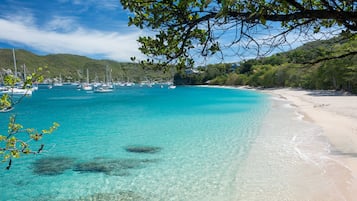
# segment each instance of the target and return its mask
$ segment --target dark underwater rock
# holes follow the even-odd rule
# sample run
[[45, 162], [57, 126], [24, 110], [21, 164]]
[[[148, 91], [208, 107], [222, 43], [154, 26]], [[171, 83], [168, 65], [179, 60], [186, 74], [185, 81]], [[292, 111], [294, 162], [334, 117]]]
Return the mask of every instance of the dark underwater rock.
[[103, 173], [108, 175], [119, 176], [126, 176], [130, 175], [129, 171], [127, 170], [132, 169], [136, 169], [145, 167], [145, 164], [149, 162], [153, 162], [155, 160], [139, 159], [107, 159], [101, 158], [99, 159], [95, 159], [91, 161], [85, 162], [77, 163], [73, 169], [73, 171], [77, 171], [83, 173]]
[[35, 174], [42, 175], [47, 175], [49, 176], [63, 174], [63, 172], [67, 170], [72, 168], [74, 163], [75, 159], [71, 157], [57, 156], [59, 157], [47, 157], [41, 158], [37, 160], [33, 163], [33, 171]]
[[149, 153], [151, 154], [156, 153], [160, 151], [161, 151], [162, 148], [153, 146], [137, 145], [129, 145], [131, 146], [127, 146], [123, 148], [128, 152], [139, 153]]
[[96, 162], [82, 162], [84, 163], [79, 163], [74, 167], [73, 171], [86, 172], [100, 172], [105, 173], [110, 172], [111, 167], [106, 166], [106, 164], [104, 164]]

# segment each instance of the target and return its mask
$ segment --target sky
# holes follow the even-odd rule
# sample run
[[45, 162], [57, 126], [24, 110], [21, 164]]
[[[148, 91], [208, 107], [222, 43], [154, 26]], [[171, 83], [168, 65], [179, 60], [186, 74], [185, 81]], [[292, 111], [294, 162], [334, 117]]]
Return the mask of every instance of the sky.
[[145, 58], [138, 50], [137, 38], [145, 32], [135, 27], [128, 27], [128, 11], [123, 10], [119, 0], [0, 0], [0, 48], [7, 48], [24, 49], [40, 55], [63, 53], [81, 55], [96, 59], [109, 59], [117, 61], [130, 61], [130, 57]]
[[[136, 41], [140, 35], [149, 35], [149, 31], [139, 29], [133, 26], [128, 27], [128, 20], [129, 12], [123, 9], [119, 0], [0, 0], [0, 48], [5, 48], [24, 49], [39, 55], [62, 53], [80, 55], [96, 59], [108, 59], [123, 62], [128, 62], [134, 56], [139, 60], [147, 58], [138, 51], [139, 44]], [[243, 59], [252, 58], [257, 56], [253, 47], [251, 51], [242, 50], [243, 57], [237, 57], [236, 51], [241, 48], [236, 46], [230, 50], [225, 50], [224, 55], [224, 62], [236, 62]], [[288, 50], [301, 45], [305, 42], [311, 41], [311, 38], [302, 42], [295, 39], [303, 37], [299, 36], [301, 33], [287, 35], [287, 40], [294, 41], [273, 51], [275, 53]], [[219, 55], [208, 58], [202, 58], [198, 53], [195, 57], [197, 65], [202, 65], [222, 62]], [[230, 44], [232, 36], [228, 33], [223, 39], [222, 44]], [[274, 34], [272, 28], [269, 32], [264, 31], [263, 34]], [[237, 33], [233, 30], [231, 34], [235, 35]], [[259, 34], [257, 39], [259, 42]]]

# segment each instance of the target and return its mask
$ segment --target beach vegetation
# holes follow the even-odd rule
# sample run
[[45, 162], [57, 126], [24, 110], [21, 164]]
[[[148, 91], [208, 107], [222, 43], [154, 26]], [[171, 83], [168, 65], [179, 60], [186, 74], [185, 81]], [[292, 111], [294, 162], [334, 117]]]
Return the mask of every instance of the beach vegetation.
[[[290, 51], [279, 53], [269, 56], [256, 59], [251, 59], [225, 65], [229, 66], [236, 65], [237, 67], [232, 71], [226, 72], [218, 70], [223, 64], [215, 65], [200, 66], [200, 73], [191, 75], [189, 81], [182, 79], [178, 83], [188, 84], [187, 83], [222, 85], [229, 85], [233, 86], [242, 85], [248, 85], [256, 87], [289, 87], [309, 89], [341, 90], [357, 94], [357, 55], [351, 55], [322, 61], [315, 63], [320, 58], [326, 58], [326, 55], [341, 55], [345, 52], [345, 48], [340, 47], [351, 47], [357, 44], [357, 40], [344, 40], [340, 37], [332, 39], [307, 43], [300, 47]], [[213, 77], [210, 72], [216, 72]], [[184, 74], [184, 72], [179, 73]]]

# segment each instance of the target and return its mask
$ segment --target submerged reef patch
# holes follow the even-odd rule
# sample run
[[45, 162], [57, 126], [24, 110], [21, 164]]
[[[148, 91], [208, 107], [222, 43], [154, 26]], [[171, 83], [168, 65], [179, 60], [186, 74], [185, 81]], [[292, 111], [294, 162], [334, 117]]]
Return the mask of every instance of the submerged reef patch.
[[139, 145], [130, 145], [123, 148], [128, 152], [139, 153], [149, 153], [151, 154], [156, 153], [160, 151], [161, 151], [162, 148], [153, 146]]
[[54, 176], [62, 174], [67, 170], [70, 170], [81, 173], [102, 173], [107, 175], [116, 176], [129, 176], [130, 174], [129, 170], [134, 169], [144, 168], [148, 163], [152, 163], [157, 161], [157, 159], [131, 159], [133, 158], [126, 159], [122, 159], [102, 158], [104, 157], [97, 158], [87, 161], [81, 161], [74, 159], [76, 158], [59, 156], [57, 157], [46, 157], [36, 160], [33, 164], [33, 172], [38, 175], [50, 176]]
[[33, 163], [33, 171], [35, 174], [42, 175], [46, 175], [50, 176], [62, 174], [65, 171], [72, 168], [75, 161], [75, 158], [62, 156], [58, 156], [54, 157], [47, 157], [41, 158], [37, 160]]
[[129, 169], [136, 169], [145, 167], [145, 164], [150, 162], [154, 162], [154, 160], [142, 159], [107, 159], [101, 158], [99, 159], [95, 159], [91, 161], [84, 162], [78, 163], [75, 166], [73, 170], [76, 171], [83, 173], [103, 173], [108, 175], [119, 176], [126, 176], [130, 175]]

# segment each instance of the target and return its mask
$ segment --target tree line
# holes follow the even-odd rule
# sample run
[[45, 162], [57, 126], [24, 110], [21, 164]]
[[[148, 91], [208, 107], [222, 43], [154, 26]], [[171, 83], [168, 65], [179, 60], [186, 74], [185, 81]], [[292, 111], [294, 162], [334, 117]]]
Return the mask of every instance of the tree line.
[[[176, 74], [175, 79], [175, 84], [194, 84], [230, 85], [234, 86], [241, 85], [248, 85], [256, 87], [295, 87], [307, 89], [342, 90], [357, 94], [357, 57], [355, 54], [346, 56], [344, 52], [353, 50], [357, 45], [357, 40], [344, 40], [343, 37], [337, 37], [329, 40], [317, 41], [308, 43], [294, 50], [282, 53], [275, 54], [271, 56], [257, 59], [252, 59], [235, 63], [226, 63], [209, 65], [197, 68], [198, 73], [189, 73], [182, 71]], [[335, 59], [324, 59], [320, 61], [320, 58], [326, 58], [329, 57]], [[339, 55], [345, 55], [340, 58]]]
[[[23, 77], [25, 70], [28, 75], [36, 71], [40, 65], [44, 69], [41, 73], [44, 77], [45, 80], [57, 80], [61, 77], [64, 82], [82, 82], [86, 81], [86, 70], [89, 69], [89, 80], [92, 81], [96, 80], [99, 81], [103, 81], [106, 73], [106, 67], [108, 66], [111, 70], [113, 81], [128, 81], [137, 82], [150, 80], [151, 81], [167, 81], [172, 79], [172, 72], [159, 70], [153, 65], [143, 65], [138, 63], [128, 62], [121, 62], [110, 60], [101, 60], [89, 58], [84, 56], [67, 54], [53, 54], [41, 56], [25, 50], [20, 49], [16, 49], [16, 60], [18, 68], [17, 72], [19, 77]], [[14, 63], [11, 49], [0, 49], [0, 81], [3, 81], [4, 76], [8, 74], [14, 74]]]

